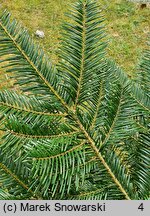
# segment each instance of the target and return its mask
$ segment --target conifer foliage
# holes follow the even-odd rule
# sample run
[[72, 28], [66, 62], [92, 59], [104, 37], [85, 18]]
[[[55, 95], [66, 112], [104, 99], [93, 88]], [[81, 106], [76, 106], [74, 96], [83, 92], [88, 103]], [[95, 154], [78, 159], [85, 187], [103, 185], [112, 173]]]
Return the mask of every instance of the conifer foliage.
[[150, 139], [149, 128], [150, 100], [149, 96], [150, 76], [150, 50], [146, 51], [141, 64], [137, 81], [132, 80], [113, 62], [109, 60], [105, 54], [106, 50], [104, 19], [96, 0], [78, 0], [69, 13], [70, 23], [64, 23], [58, 65], [52, 65], [49, 59], [39, 46], [35, 44], [26, 30], [10, 17], [10, 13], [6, 11], [0, 16], [0, 62], [10, 76], [15, 80], [15, 84], [19, 85], [20, 89], [19, 93], [10, 90], [0, 91], [0, 127], [3, 132], [0, 147], [0, 199], [121, 199], [148, 199], [150, 194]]

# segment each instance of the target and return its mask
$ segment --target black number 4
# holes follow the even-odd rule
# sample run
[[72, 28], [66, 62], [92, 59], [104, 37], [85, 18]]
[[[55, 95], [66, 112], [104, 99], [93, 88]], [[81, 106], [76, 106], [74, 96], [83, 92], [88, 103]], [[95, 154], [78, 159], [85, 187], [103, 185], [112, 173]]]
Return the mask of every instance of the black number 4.
[[139, 210], [143, 211], [144, 209], [143, 203], [141, 203], [138, 208]]

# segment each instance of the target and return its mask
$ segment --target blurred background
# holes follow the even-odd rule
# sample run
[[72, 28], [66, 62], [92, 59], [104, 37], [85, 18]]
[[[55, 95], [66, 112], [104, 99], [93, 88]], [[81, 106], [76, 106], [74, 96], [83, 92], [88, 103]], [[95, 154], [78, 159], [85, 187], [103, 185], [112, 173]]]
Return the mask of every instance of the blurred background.
[[[106, 39], [109, 43], [107, 50], [108, 56], [112, 58], [131, 76], [136, 76], [137, 64], [141, 57], [142, 52], [146, 47], [146, 43], [150, 29], [150, 4], [143, 5], [137, 2], [139, 1], [117, 0], [97, 0], [100, 4], [101, 9], [102, 7], [102, 12], [106, 18], [106, 31], [107, 35]], [[71, 3], [75, 2], [75, 0], [0, 0], [0, 13], [5, 9], [11, 12], [13, 18], [15, 18], [24, 26], [28, 29], [30, 34], [43, 48], [50, 58], [53, 63], [57, 63], [57, 51], [59, 47], [60, 35], [61, 29], [61, 25], [62, 21], [68, 19], [63, 15], [69, 8]], [[13, 88], [13, 84], [11, 80], [9, 80], [7, 76], [1, 68], [0, 70], [0, 89]], [[38, 38], [35, 34], [36, 30], [40, 30], [44, 32], [45, 36], [44, 38]]]

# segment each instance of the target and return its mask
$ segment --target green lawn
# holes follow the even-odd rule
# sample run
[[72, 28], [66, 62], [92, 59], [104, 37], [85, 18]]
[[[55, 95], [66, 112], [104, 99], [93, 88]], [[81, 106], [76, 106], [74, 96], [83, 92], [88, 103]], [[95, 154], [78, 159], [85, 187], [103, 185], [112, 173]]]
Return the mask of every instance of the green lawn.
[[[101, 7], [106, 18], [107, 40], [109, 41], [108, 54], [110, 57], [114, 58], [119, 65], [130, 75], [135, 75], [136, 69], [136, 64], [138, 61], [144, 48], [146, 47], [146, 40], [150, 31], [150, 6], [141, 10], [138, 4], [129, 2], [126, 0], [115, 0], [111, 1], [105, 0], [99, 0]], [[59, 42], [61, 27], [61, 23], [64, 18], [64, 12], [68, 9], [70, 4], [74, 2], [74, 0], [7, 0], [0, 0], [0, 11], [6, 9], [12, 13], [12, 16], [22, 23], [22, 25], [29, 29], [30, 34], [35, 38], [35, 41], [38, 41], [51, 58], [52, 62], [57, 63], [57, 51], [59, 46]], [[2, 69], [0, 71], [0, 88], [5, 88], [8, 86], [12, 86], [9, 79], [7, 80]], [[43, 30], [45, 33], [45, 39], [38, 39], [34, 34], [37, 29]]]

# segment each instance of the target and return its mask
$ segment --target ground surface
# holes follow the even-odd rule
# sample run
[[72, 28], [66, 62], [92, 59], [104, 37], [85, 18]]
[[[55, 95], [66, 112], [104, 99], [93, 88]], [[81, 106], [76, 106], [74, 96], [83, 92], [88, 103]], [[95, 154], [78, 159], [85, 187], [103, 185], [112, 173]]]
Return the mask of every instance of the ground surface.
[[[102, 9], [104, 14], [106, 18], [107, 35], [107, 40], [109, 41], [108, 54], [110, 57], [114, 58], [119, 65], [129, 74], [133, 76], [136, 74], [136, 64], [140, 58], [142, 52], [146, 45], [146, 40], [150, 31], [150, 7], [145, 8], [141, 9], [138, 4], [129, 2], [128, 0], [115, 0], [111, 1], [105, 0], [98, 0], [101, 4]], [[57, 62], [57, 51], [59, 46], [59, 42], [61, 27], [61, 23], [64, 18], [64, 13], [69, 7], [70, 3], [74, 3], [74, 0], [7, 0], [0, 0], [0, 9], [1, 13], [4, 9], [6, 9], [11, 12], [12, 16], [18, 20], [24, 26], [28, 29], [30, 33], [41, 45], [48, 54], [54, 63]], [[8, 87], [12, 87], [12, 84], [1, 68], [0, 73], [0, 89], [4, 89]], [[37, 29], [41, 30], [45, 32], [45, 39], [37, 39], [34, 34]]]

